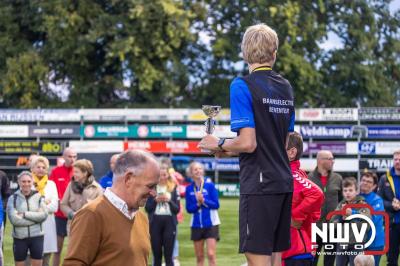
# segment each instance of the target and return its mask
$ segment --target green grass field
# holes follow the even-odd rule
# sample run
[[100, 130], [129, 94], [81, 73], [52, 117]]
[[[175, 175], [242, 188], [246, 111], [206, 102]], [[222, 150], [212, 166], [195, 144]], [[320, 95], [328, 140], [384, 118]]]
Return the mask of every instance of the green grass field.
[[[235, 266], [245, 264], [245, 259], [243, 255], [238, 254], [238, 199], [221, 199], [220, 202], [221, 206], [219, 212], [221, 220], [220, 233], [221, 239], [217, 246], [217, 265], [228, 265]], [[190, 266], [195, 265], [195, 259], [192, 241], [190, 241], [190, 229], [189, 224], [191, 216], [186, 213], [185, 214], [184, 222], [179, 225], [178, 234], [180, 249], [180, 255], [179, 259], [182, 266]], [[5, 265], [8, 266], [14, 265], [13, 260], [12, 246], [11, 227], [8, 221], [5, 232], [4, 251]], [[386, 259], [384, 256], [381, 261], [380, 265], [386, 265]], [[320, 261], [319, 265], [323, 265], [321, 261]]]

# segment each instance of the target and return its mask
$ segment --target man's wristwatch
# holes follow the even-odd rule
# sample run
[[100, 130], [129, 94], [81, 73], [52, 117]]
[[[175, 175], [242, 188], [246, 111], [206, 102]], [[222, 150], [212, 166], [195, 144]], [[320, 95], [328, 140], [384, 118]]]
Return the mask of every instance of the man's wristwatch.
[[222, 146], [223, 146], [224, 143], [226, 139], [224, 138], [220, 138], [218, 142], [218, 147], [220, 150], [221, 151], [225, 151]]

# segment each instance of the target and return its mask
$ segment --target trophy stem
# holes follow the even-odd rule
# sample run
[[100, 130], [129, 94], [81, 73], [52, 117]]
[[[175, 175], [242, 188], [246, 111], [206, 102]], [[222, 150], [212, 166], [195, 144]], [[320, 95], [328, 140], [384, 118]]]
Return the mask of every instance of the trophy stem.
[[205, 123], [206, 129], [206, 133], [208, 134], [212, 134], [214, 130], [214, 126], [215, 122], [210, 116], [209, 119], [208, 117]]

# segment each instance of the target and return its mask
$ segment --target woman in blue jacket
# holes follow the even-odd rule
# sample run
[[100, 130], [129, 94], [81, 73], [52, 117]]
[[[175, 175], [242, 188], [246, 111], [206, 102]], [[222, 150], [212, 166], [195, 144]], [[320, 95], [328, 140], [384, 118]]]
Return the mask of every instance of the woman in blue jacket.
[[203, 165], [197, 162], [192, 162], [189, 166], [189, 172], [193, 181], [186, 189], [186, 208], [187, 212], [192, 214], [191, 227], [191, 240], [194, 241], [194, 248], [198, 266], [204, 265], [204, 243], [207, 242], [207, 249], [208, 265], [216, 265], [216, 243], [219, 238], [219, 230], [218, 226], [220, 223], [218, 212], [219, 206], [218, 192], [213, 183], [204, 181], [204, 169]]
[[[366, 172], [362, 174], [360, 181], [360, 195], [364, 197], [366, 202], [376, 211], [384, 211], [384, 206], [383, 199], [373, 191], [376, 189], [378, 182], [378, 177], [374, 174], [370, 172]], [[376, 235], [375, 239], [372, 243], [366, 250], [384, 250], [385, 238], [383, 220], [383, 215], [372, 215], [372, 220], [375, 226], [376, 230]], [[378, 266], [380, 261], [380, 255], [374, 255], [375, 265]]]

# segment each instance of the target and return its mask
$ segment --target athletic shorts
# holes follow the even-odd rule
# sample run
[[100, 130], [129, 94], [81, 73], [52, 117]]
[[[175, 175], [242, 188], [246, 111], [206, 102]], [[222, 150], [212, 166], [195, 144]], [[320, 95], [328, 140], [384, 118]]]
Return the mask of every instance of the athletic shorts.
[[313, 264], [313, 259], [292, 259], [288, 258], [290, 259], [285, 259], [284, 262], [285, 266], [312, 266]]
[[36, 236], [38, 237], [33, 237], [29, 238], [21, 239], [14, 238], [13, 248], [14, 256], [14, 260], [18, 262], [25, 261], [26, 257], [27, 259], [28, 249], [31, 258], [37, 260], [41, 260], [43, 256], [43, 250], [44, 236]]
[[286, 193], [282, 194], [256, 195], [240, 195], [239, 214], [239, 231], [240, 236], [239, 245], [239, 252], [243, 254], [247, 252], [260, 255], [272, 255], [272, 252], [281, 252], [290, 249], [290, 233], [291, 215], [292, 193]]
[[56, 226], [56, 230], [57, 236], [64, 237], [68, 236], [67, 235], [67, 227], [68, 219], [65, 218], [61, 218], [56, 216], [55, 218]]
[[219, 241], [219, 229], [218, 225], [207, 228], [191, 228], [191, 240], [194, 241], [205, 240], [203, 239], [213, 238]]

